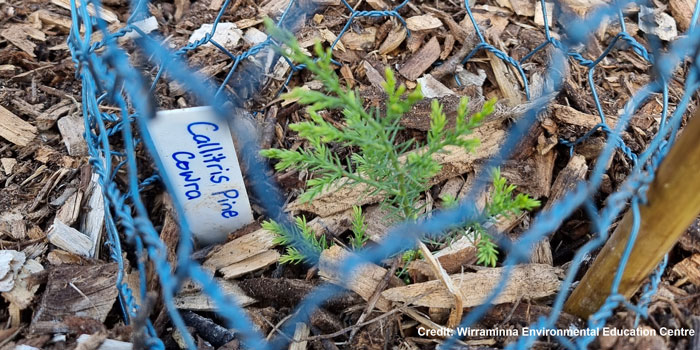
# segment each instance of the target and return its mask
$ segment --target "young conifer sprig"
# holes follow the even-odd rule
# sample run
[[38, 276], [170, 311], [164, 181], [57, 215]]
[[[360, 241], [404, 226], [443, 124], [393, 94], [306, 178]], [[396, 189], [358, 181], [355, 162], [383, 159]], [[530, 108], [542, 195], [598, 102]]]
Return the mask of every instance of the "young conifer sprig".
[[275, 237], [272, 242], [286, 247], [285, 254], [280, 257], [280, 263], [286, 263], [297, 264], [301, 262], [311, 263], [317, 260], [323, 250], [329, 247], [324, 234], [317, 238], [314, 231], [308, 226], [305, 217], [295, 217], [295, 225], [299, 230], [301, 237], [305, 242], [310, 251], [305, 253], [295, 247], [293, 234], [287, 230], [280, 224], [272, 220], [263, 222], [261, 226], [265, 229], [274, 233]]
[[[500, 216], [510, 217], [512, 215], [518, 215], [524, 211], [529, 211], [540, 206], [540, 201], [532, 198], [526, 194], [520, 193], [514, 197], [512, 196], [517, 186], [507, 183], [506, 179], [502, 176], [499, 167], [492, 170], [492, 176], [493, 190], [480, 216], [491, 220], [495, 220]], [[496, 266], [498, 258], [498, 251], [495, 243], [480, 223], [470, 223], [464, 228], [455, 231], [460, 235], [465, 234], [477, 248], [477, 264], [482, 264], [486, 266]], [[445, 208], [452, 208], [458, 205], [457, 199], [452, 196], [446, 196], [441, 198]]]
[[500, 168], [493, 169], [493, 192], [486, 208], [486, 214], [490, 217], [494, 217], [498, 215], [502, 215], [508, 217], [511, 215], [518, 215], [524, 211], [529, 211], [540, 206], [540, 201], [530, 197], [526, 194], [520, 193], [513, 198], [513, 193], [516, 188], [514, 184], [508, 184], [506, 180], [501, 174]]
[[[306, 170], [313, 175], [299, 200], [310, 201], [332, 186], [351, 186], [361, 184], [366, 186], [366, 195], [382, 194], [381, 205], [390, 211], [390, 220], [417, 219], [422, 208], [417, 204], [423, 193], [429, 189], [431, 179], [440, 172], [442, 166], [434, 155], [459, 147], [471, 152], [480, 144], [478, 139], [468, 137], [487, 115], [493, 113], [495, 99], [486, 102], [482, 110], [468, 117], [468, 99], [462, 98], [457, 109], [454, 126], [448, 128], [448, 119], [437, 99], [431, 103], [430, 127], [424, 144], [419, 144], [413, 139], [401, 141], [398, 136], [402, 128], [400, 121], [412, 107], [423, 98], [420, 86], [409, 92], [405, 85], [398, 83], [392, 71], [387, 69], [383, 86], [386, 97], [385, 109], [365, 108], [359, 94], [342, 83], [336, 73], [330, 49], [324, 50], [318, 41], [314, 47], [316, 60], [306, 55], [291, 34], [275, 28], [268, 21], [268, 29], [273, 37], [288, 47], [280, 52], [293, 61], [306, 67], [323, 85], [323, 91], [312, 91], [296, 88], [283, 96], [307, 107], [308, 118], [304, 121], [290, 125], [290, 129], [308, 142], [308, 146], [296, 150], [276, 149], [262, 150], [261, 155], [277, 161], [275, 167], [278, 171], [287, 169]], [[499, 215], [517, 214], [521, 210], [529, 210], [540, 204], [525, 195], [512, 196], [515, 186], [509, 185], [496, 171], [492, 200], [484, 215], [489, 218]], [[475, 243], [479, 249], [479, 262], [495, 266], [497, 258], [496, 246], [490, 241], [487, 234], [475, 228]], [[361, 212], [355, 208], [352, 244], [354, 248], [361, 247], [367, 239]], [[338, 109], [342, 113], [341, 128], [327, 121], [327, 112]], [[355, 153], [343, 160], [332, 150], [339, 146], [351, 148]], [[304, 261], [303, 255], [291, 248], [286, 261]], [[321, 249], [326, 243], [314, 241], [315, 237], [299, 227], [312, 245]], [[288, 240], [278, 228], [267, 222], [268, 228], [278, 233], [279, 243]]]
[[353, 236], [350, 242], [353, 249], [356, 250], [360, 250], [369, 239], [367, 235], [365, 220], [361, 207], [357, 206], [353, 206], [352, 223], [351, 229]]
[[[414, 139], [397, 142], [397, 135], [402, 129], [399, 121], [423, 97], [419, 86], [409, 93], [403, 84], [399, 85], [392, 70], [386, 69], [386, 81], [383, 86], [386, 94], [386, 107], [384, 111], [377, 108], [365, 109], [358, 93], [343, 85], [334, 70], [330, 50], [324, 50], [318, 41], [314, 47], [318, 58], [314, 60], [303, 52], [293, 38], [273, 29], [273, 37], [279, 37], [289, 48], [286, 53], [290, 59], [303, 65], [313, 73], [323, 84], [325, 92], [309, 91], [297, 87], [283, 97], [307, 106], [308, 120], [290, 125], [290, 129], [298, 133], [299, 137], [307, 140], [310, 147], [293, 150], [271, 149], [262, 151], [263, 156], [276, 160], [275, 169], [282, 170], [290, 168], [312, 172], [315, 176], [307, 182], [307, 190], [299, 197], [303, 201], [310, 201], [344, 177], [350, 180], [339, 184], [344, 186], [362, 183], [368, 185], [368, 194], [380, 193], [384, 196], [383, 206], [390, 209], [396, 219], [415, 219], [420, 209], [416, 207], [416, 202], [427, 188], [429, 180], [441, 170], [441, 166], [434, 158], [434, 154], [445, 151], [448, 146], [462, 147], [470, 151], [479, 146], [479, 140], [467, 137], [486, 115], [492, 113], [495, 99], [486, 103], [482, 111], [468, 118], [468, 100], [464, 97], [460, 102], [454, 127], [447, 129], [447, 118], [439, 101], [433, 100], [430, 117], [431, 121], [426, 144], [419, 151]], [[341, 109], [344, 127], [338, 128], [323, 118], [320, 111]], [[347, 159], [340, 159], [329, 147], [330, 143], [358, 150]]]

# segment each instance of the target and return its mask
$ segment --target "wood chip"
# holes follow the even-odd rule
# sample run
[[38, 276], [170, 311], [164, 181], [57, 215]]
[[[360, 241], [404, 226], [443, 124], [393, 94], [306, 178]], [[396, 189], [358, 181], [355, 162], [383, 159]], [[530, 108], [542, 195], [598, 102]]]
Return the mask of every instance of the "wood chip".
[[4, 171], [6, 175], [11, 175], [13, 170], [17, 163], [17, 160], [14, 158], [0, 158], [0, 165], [2, 165], [3, 171]]
[[10, 142], [19, 146], [26, 146], [36, 137], [37, 133], [36, 127], [18, 117], [2, 106], [0, 106], [0, 136]]
[[182, 19], [182, 17], [189, 9], [190, 5], [190, 1], [188, 0], [176, 0], [174, 1], [175, 7], [175, 12], [173, 15], [174, 20], [178, 22]]
[[[176, 307], [180, 309], [199, 311], [205, 311], [212, 312], [217, 310], [218, 308], [214, 302], [207, 294], [203, 292], [201, 286], [191, 282], [187, 282], [183, 287], [180, 293], [177, 294], [174, 301]], [[235, 283], [218, 278], [214, 279], [225, 295], [235, 300], [239, 306], [244, 307], [252, 304], [257, 301], [251, 298]]]
[[317, 217], [307, 223], [308, 227], [312, 229], [318, 238], [322, 235], [332, 236], [336, 236], [351, 228], [352, 222], [352, 216], [353, 212], [352, 208], [329, 216], [321, 217]]
[[[446, 24], [449, 29], [451, 34], [454, 35], [455, 39], [467, 47], [469, 51], [477, 42], [476, 32], [471, 24], [472, 23], [457, 23], [452, 17], [452, 15], [446, 12], [424, 5], [424, 8], [437, 16]], [[469, 17], [465, 16], [465, 20]], [[466, 56], [468, 52], [463, 55]]]
[[[542, 264], [515, 265], [504, 289], [494, 301], [494, 304], [516, 302], [522, 299], [536, 299], [551, 296], [557, 292], [561, 283], [558, 276], [562, 273], [561, 269]], [[388, 289], [382, 293], [382, 297], [395, 302], [403, 302], [419, 306], [445, 308], [454, 308], [454, 298], [443, 285], [441, 281], [430, 281], [422, 283]], [[450, 276], [457, 286], [462, 290], [464, 307], [471, 307], [480, 305], [489, 295], [499, 281], [504, 268], [485, 268], [474, 273], [455, 274]]]
[[15, 279], [23, 267], [26, 260], [25, 253], [14, 250], [0, 250], [0, 292], [7, 292], [13, 289], [15, 284]]
[[18, 114], [33, 118], [39, 117], [39, 111], [44, 109], [43, 103], [31, 104], [23, 99], [16, 98], [12, 100], [12, 102]]
[[63, 33], [67, 33], [70, 31], [72, 22], [70, 17], [56, 14], [56, 13], [44, 9], [40, 9], [32, 14], [32, 16], [36, 16], [41, 22], [46, 24], [55, 26], [60, 29]]
[[560, 171], [552, 185], [551, 195], [547, 203], [543, 208], [544, 211], [549, 210], [556, 202], [562, 198], [569, 192], [574, 189], [579, 182], [584, 180], [588, 170], [588, 168], [585, 157], [578, 154], [574, 154], [565, 167], [565, 168]]
[[[472, 242], [471, 238], [464, 236], [451, 243], [445, 248], [433, 253], [433, 256], [439, 261], [441, 265], [447, 273], [452, 274], [462, 271], [463, 267], [471, 265], [475, 263], [477, 259], [476, 255], [477, 251]], [[408, 265], [409, 272], [414, 282], [421, 282], [434, 279], [434, 274], [428, 262], [422, 259], [413, 261]]]
[[383, 89], [383, 85], [386, 81], [385, 82], [384, 76], [367, 61], [363, 61], [362, 66], [364, 68], [366, 77], [372, 85], [378, 89]]
[[69, 252], [86, 257], [90, 257], [90, 252], [92, 248], [92, 243], [89, 237], [77, 230], [63, 223], [59, 219], [54, 219], [53, 223], [49, 228], [47, 232], [48, 239], [50, 243]]
[[34, 225], [30, 225], [32, 226], [27, 230], [27, 234], [30, 239], [34, 240], [38, 240], [42, 239], [46, 237], [46, 233], [38, 226]]
[[45, 34], [30, 25], [20, 24], [16, 24], [8, 26], [8, 27], [0, 32], [0, 35], [15, 46], [28, 54], [32, 57], [36, 57], [33, 50], [37, 47], [35, 43], [28, 39], [28, 37], [38, 40], [43, 41], [47, 40]]
[[424, 73], [440, 56], [441, 50], [437, 37], [432, 37], [428, 43], [424, 45], [421, 49], [410, 57], [399, 69], [399, 73], [409, 80], [414, 81]]
[[368, 4], [375, 10], [380, 11], [389, 9], [389, 7], [384, 0], [366, 0], [367, 4]]
[[[73, 194], [68, 197], [68, 198], [58, 210], [56, 213], [56, 219], [65, 224], [69, 226], [73, 225], [77, 220], [80, 214], [81, 206], [83, 195], [82, 191], [76, 191], [73, 189]], [[102, 216], [104, 216], [104, 212], [102, 212]]]
[[[465, 235], [450, 244], [446, 247], [433, 253], [447, 273], [456, 273], [464, 270], [464, 268], [475, 263], [477, 259], [476, 255], [477, 251], [472, 241], [471, 237]], [[483, 226], [487, 233], [494, 235], [503, 235], [508, 233], [522, 221], [526, 214], [524, 213], [518, 216], [511, 216], [507, 217], [501, 216], [496, 220], [487, 222]], [[423, 281], [433, 279], [429, 271], [428, 263], [423, 260], [415, 260], [409, 265], [414, 281]]]
[[386, 55], [396, 50], [407, 37], [407, 33], [406, 29], [402, 26], [395, 26], [389, 33], [386, 38], [380, 46], [379, 51], [380, 55]]
[[[552, 116], [556, 119], [566, 124], [580, 126], [589, 129], [594, 127], [601, 122], [601, 117], [581, 112], [571, 107], [557, 104], [551, 105], [552, 111]], [[609, 115], [605, 117], [607, 124], [614, 129], [617, 122], [617, 116]]]
[[446, 327], [453, 329], [457, 327], [461, 321], [464, 307], [463, 301], [465, 298], [461, 289], [457, 287], [452, 279], [440, 264], [426, 245], [422, 242], [418, 240], [418, 245], [424, 259], [430, 266], [433, 272], [433, 273], [446, 289], [453, 299], [454, 307], [450, 311]]
[[252, 27], [247, 29], [243, 37], [244, 41], [252, 45], [257, 45], [262, 43], [266, 41], [268, 37], [265, 33], [257, 29], [257, 28]]
[[58, 120], [57, 125], [62, 137], [64, 143], [70, 156], [83, 156], [87, 155], [87, 144], [83, 136], [85, 132], [84, 122], [82, 118], [77, 116], [68, 115]]
[[[477, 11], [473, 12], [473, 16], [483, 35], [490, 41], [499, 42], [503, 37], [503, 33], [509, 22], [509, 12], [493, 6], [484, 5], [481, 11]], [[465, 15], [464, 19], [459, 23], [465, 28], [469, 28], [469, 33], [475, 33], [471, 19]], [[498, 47], [503, 45], [494, 45]]]
[[35, 121], [36, 126], [38, 129], [43, 131], [51, 129], [59, 118], [62, 117], [71, 111], [71, 109], [76, 106], [69, 99], [65, 99], [60, 102], [50, 107], [43, 112], [41, 112]]
[[83, 221], [81, 225], [81, 231], [90, 238], [91, 244], [91, 248], [88, 256], [94, 258], [99, 256], [104, 228], [105, 219], [104, 210], [104, 198], [102, 192], [102, 188], [99, 182], [99, 175], [92, 174], [89, 186], [86, 191], [88, 198], [85, 208], [84, 208], [87, 212], [83, 217]]
[[406, 19], [406, 23], [407, 27], [410, 31], [418, 31], [434, 29], [442, 27], [443, 23], [438, 18], [431, 14], [426, 14], [424, 15], [414, 16]]
[[118, 263], [107, 263], [87, 266], [65, 265], [54, 268], [49, 274], [49, 278], [41, 301], [35, 312], [30, 328], [31, 333], [76, 333], [80, 331], [75, 326], [75, 321], [68, 324], [67, 320], [84, 320], [88, 322], [92, 320], [102, 323], [106, 320], [108, 314], [114, 305], [118, 292], [116, 287]]
[[[385, 277], [387, 270], [379, 266], [372, 264], [367, 264], [357, 268], [354, 271], [353, 276], [344, 276], [340, 275], [340, 268], [338, 264], [348, 257], [350, 253], [337, 245], [325, 250], [321, 253], [320, 261], [318, 265], [319, 269], [319, 275], [324, 279], [336, 284], [341, 285], [355, 292], [367, 301], [372, 297], [378, 285]], [[391, 310], [391, 303], [381, 296], [375, 305], [378, 309], [385, 312]], [[397, 277], [392, 276], [390, 282], [390, 286], [404, 285]], [[348, 281], [347, 285], [344, 281]]]
[[[570, 160], [566, 167], [561, 170], [551, 187], [548, 200], [543, 210], [547, 210], [551, 208], [553, 204], [574, 188], [579, 181], [584, 180], [588, 169], [585, 158], [583, 156], [576, 154]], [[546, 264], [553, 265], [553, 260], [552, 250], [550, 245], [549, 238], [545, 238], [537, 243], [530, 257], [530, 262], [535, 263]], [[551, 169], [549, 172], [550, 176], [549, 179], [551, 182]], [[551, 150], [549, 154], [555, 154]], [[553, 168], [553, 157], [551, 160]]]
[[[133, 350], [133, 345], [132, 343], [120, 341], [112, 339], [99, 339], [101, 340], [95, 350]], [[88, 344], [95, 335], [90, 336], [86, 334], [82, 334], [76, 340], [78, 344]], [[75, 350], [83, 350], [77, 348]], [[100, 332], [96, 334], [101, 334]]]
[[440, 59], [443, 60], [447, 59], [450, 55], [454, 47], [455, 41], [456, 43], [455, 37], [451, 34], [447, 34], [447, 35], [444, 42], [444, 46], [442, 51], [440, 55]]
[[[537, 1], [535, 4], [534, 22], [538, 25], [542, 27], [544, 26], [544, 19], [542, 9], [541, 2]], [[547, 26], [551, 28], [553, 20], [554, 8], [554, 3], [550, 2], [545, 2], [547, 13]]]
[[372, 241], [377, 242], [381, 241], [382, 237], [386, 235], [388, 230], [393, 224], [386, 218], [390, 216], [390, 210], [383, 208], [379, 205], [372, 205], [363, 210], [363, 214], [365, 218], [366, 228], [366, 232]]
[[259, 25], [259, 24], [263, 23], [264, 19], [262, 18], [249, 18], [247, 19], [242, 19], [238, 21], [234, 22], [237, 28], [242, 29], [240, 30], [244, 29]]
[[423, 45], [425, 37], [427, 36], [429, 32], [423, 32], [419, 31], [417, 32], [413, 32], [411, 36], [408, 39], [406, 43], [406, 47], [409, 51], [411, 54], [416, 53]]
[[[330, 45], [331, 45], [336, 41], [337, 37], [335, 34], [326, 28], [321, 28], [320, 31], [321, 35], [326, 42]], [[343, 44], [342, 40], [338, 41], [335, 47], [339, 50], [345, 52], [346, 50], [344, 45]]]
[[447, 273], [455, 273], [459, 271], [464, 267], [473, 264], [476, 260], [476, 248], [468, 237], [464, 236], [447, 247], [438, 251], [433, 253]]
[[676, 21], [679, 29], [684, 32], [688, 30], [690, 26], [693, 12], [695, 7], [696, 0], [669, 0], [670, 9], [671, 13]]
[[307, 324], [299, 321], [296, 325], [292, 343], [289, 347], [289, 350], [306, 350], [308, 341], [301, 339], [306, 339], [310, 333], [310, 329]]
[[[139, 29], [144, 34], [148, 34], [158, 29], [158, 23], [156, 17], [151, 16], [144, 19], [131, 23], [131, 25]], [[135, 30], [134, 30], [127, 33], [118, 40], [122, 43], [128, 40], [140, 37], [141, 33]]]
[[489, 51], [487, 51], [487, 56], [489, 57], [491, 66], [500, 90], [506, 100], [506, 103], [510, 106], [516, 106], [522, 104], [522, 96], [519, 89], [518, 79], [515, 77], [504, 61], [499, 58]]
[[[198, 74], [205, 77], [210, 78], [224, 70], [229, 63], [224, 61], [217, 64], [207, 65], [199, 69], [196, 74]], [[187, 91], [184, 86], [179, 83], [175, 81], [172, 81], [167, 84], [170, 90], [170, 96], [180, 96], [184, 95]]]
[[[532, 17], [535, 15], [535, 1], [523, 0], [509, 0], [510, 4], [511, 4], [510, 8], [519, 16]], [[548, 13], [548, 16], [551, 16], [551, 13]]]
[[210, 10], [219, 11], [225, 0], [212, 0], [210, 3], [209, 8]]
[[87, 264], [86, 258], [80, 256], [60, 249], [55, 249], [47, 254], [47, 260], [50, 264], [55, 266], [64, 265], [83, 265]]
[[0, 215], [0, 235], [8, 235], [16, 241], [21, 242], [26, 238], [27, 231], [24, 217], [19, 211], [15, 210], [8, 210]]
[[689, 257], [684, 259], [673, 267], [673, 272], [683, 279], [686, 279], [696, 286], [700, 286], [700, 254], [694, 254]]
[[37, 261], [33, 259], [30, 259], [23, 262], [19, 271], [15, 274], [13, 286], [10, 290], [3, 291], [2, 296], [3, 294], [4, 299], [10, 303], [19, 310], [23, 310], [29, 307], [32, 303], [36, 292], [40, 287], [40, 283], [33, 283], [31, 280], [32, 275], [40, 272], [44, 270], [43, 266]]
[[231, 279], [239, 277], [251, 272], [270, 266], [278, 262], [281, 256], [277, 251], [272, 249], [222, 268], [219, 270], [225, 279]]
[[531, 156], [521, 160], [507, 160], [502, 168], [502, 174], [508, 181], [508, 183], [517, 186], [520, 192], [527, 193], [534, 198], [548, 197], [550, 194], [550, 190], [553, 177], [553, 172], [555, 157], [555, 152], [551, 151], [543, 155], [536, 153]]
[[275, 236], [273, 232], [262, 229], [235, 239], [217, 247], [210, 252], [204, 262], [203, 266], [209, 268], [218, 270], [219, 269], [237, 263], [273, 248], [276, 244], [273, 243]]
[[340, 72], [343, 79], [346, 83], [350, 89], [353, 89], [355, 85], [355, 81], [352, 70], [349, 65], [342, 65], [340, 69]]
[[[10, 319], [10, 325], [15, 328], [21, 324], [21, 311], [29, 307], [32, 303], [34, 296], [40, 285], [32, 281], [32, 275], [43, 271], [42, 265], [35, 260], [31, 259], [24, 261], [24, 254], [20, 255], [16, 254], [10, 266], [22, 268], [16, 273], [14, 269], [0, 280], [0, 284], [5, 284], [8, 278], [13, 280], [11, 289], [3, 288], [2, 297], [10, 304], [8, 308]], [[7, 254], [0, 254], [0, 260], [2, 257]], [[0, 268], [3, 268], [2, 263], [0, 261]], [[22, 264], [18, 264], [21, 260]], [[1, 252], [9, 252], [7, 251], [0, 251]]]
[[0, 77], [7, 78], [9, 78], [15, 75], [18, 70], [19, 72], [19, 68], [13, 65], [7, 64], [0, 64]]
[[[274, 233], [263, 229], [259, 230], [235, 239], [216, 248], [210, 252], [204, 263], [205, 268], [220, 271], [227, 280], [270, 266], [279, 260], [280, 255], [277, 251], [270, 249], [277, 245], [273, 243], [275, 237]], [[337, 235], [350, 228], [352, 216], [352, 210], [345, 210], [323, 217], [319, 216], [308, 222], [308, 226], [318, 235]]]
[[377, 27], [367, 27], [363, 28], [361, 33], [356, 33], [352, 31], [347, 32], [341, 37], [340, 41], [343, 43], [344, 47], [350, 50], [357, 50], [362, 51], [374, 49], [374, 45], [377, 31]]
[[[115, 23], [119, 23], [119, 19], [115, 12], [101, 5], [99, 17], [107, 22], [111, 24]], [[51, 0], [51, 3], [58, 6], [70, 11], [71, 9], [71, 0]], [[87, 8], [88, 12], [91, 16], [95, 16], [97, 12], [95, 10], [94, 4], [90, 3]], [[76, 4], [79, 9], [82, 3], [78, 1]]]
[[439, 199], [449, 196], [456, 199], [465, 182], [465, 181], [461, 176], [457, 176], [449, 179], [442, 187], [438, 196]]
[[[561, 0], [561, 4], [570, 8], [575, 12], [581, 16], [584, 16], [587, 11], [601, 5], [607, 4], [605, 0]], [[547, 12], [549, 17], [551, 12]], [[549, 11], [549, 6], [547, 10]]]

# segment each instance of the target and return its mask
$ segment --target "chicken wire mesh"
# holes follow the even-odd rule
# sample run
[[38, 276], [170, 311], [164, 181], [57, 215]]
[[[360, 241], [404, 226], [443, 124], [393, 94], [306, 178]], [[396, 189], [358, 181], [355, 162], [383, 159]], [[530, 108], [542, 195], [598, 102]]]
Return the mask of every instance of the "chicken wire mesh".
[[[139, 168], [135, 150], [142, 146], [155, 156], [154, 145], [146, 125], [156, 112], [156, 83], [164, 77], [177, 82], [203, 105], [210, 105], [220, 118], [231, 118], [241, 157], [248, 170], [249, 189], [269, 216], [295, 230], [283, 210], [284, 203], [275, 184], [267, 174], [268, 166], [259, 157], [255, 137], [236, 127], [236, 110], [260, 88], [269, 66], [259, 64], [263, 57], [286, 60], [272, 49], [277, 43], [269, 37], [243, 52], [233, 53], [213, 39], [218, 25], [231, 4], [230, 0], [224, 2], [209, 32], [201, 38], [173, 51], [160, 36], [143, 32], [137, 24], [148, 16], [148, 0], [133, 0], [126, 26], [113, 31], [97, 15], [101, 4], [96, 0], [71, 0], [72, 28], [68, 43], [82, 87], [82, 106], [91, 165], [98, 176], [105, 202], [107, 242], [111, 256], [119, 265], [118, 286], [124, 321], [138, 327], [144, 347], [158, 349], [165, 347], [150, 320], [142, 315], [131, 290], [124, 280], [124, 247], [128, 247], [136, 257], [142, 296], [146, 295], [146, 263], [152, 262], [160, 285], [162, 300], [174, 327], [182, 334], [189, 349], [196, 347], [174, 302], [174, 297], [184, 282], [189, 279], [203, 286], [203, 291], [218, 305], [217, 313], [236, 333], [246, 347], [254, 349], [276, 349], [284, 347], [290, 341], [280, 335], [266, 342], [240, 305], [226, 295], [207, 272], [191, 257], [194, 247], [191, 233], [181, 205], [175, 198], [174, 206], [181, 223], [176, 267], [168, 263], [166, 247], [149, 217], [148, 205], [140, 194], [150, 184], [160, 182], [172, 193], [172, 183], [164, 174], [163, 165], [157, 157], [152, 158], [157, 172], [144, 175], [149, 169]], [[658, 166], [672, 145], [691, 98], [698, 87], [698, 67], [695, 59], [700, 42], [700, 34], [696, 28], [698, 8], [696, 3], [689, 31], [663, 49], [658, 44], [649, 51], [625, 30], [623, 10], [631, 1], [616, 1], [596, 8], [585, 17], [559, 20], [556, 35], [548, 25], [544, 26], [545, 41], [518, 61], [488, 42], [474, 17], [469, 3], [465, 1], [464, 8], [479, 41], [464, 60], [463, 65], [480, 52], [487, 51], [515, 68], [522, 81], [522, 88], [529, 102], [527, 109], [511, 128], [497, 155], [489, 159], [484, 169], [501, 164], [563, 86], [566, 61], [586, 67], [588, 84], [601, 122], [574, 142], [560, 141], [572, 148], [596, 132], [603, 132], [608, 141], [598, 157], [587, 181], [583, 181], [548, 209], [540, 212], [527, 230], [514, 242], [498, 240], [506, 253], [503, 273], [496, 287], [482, 305], [475, 308], [463, 318], [460, 327], [472, 325], [482, 317], [505, 286], [514, 266], [527, 260], [535, 243], [553, 232], [578, 208], [585, 208], [596, 235], [576, 252], [549, 315], [535, 320], [530, 329], [553, 329], [583, 260], [606, 241], [609, 228], [628, 203], [639, 221], [639, 205], [645, 202], [645, 194]], [[388, 256], [411, 248], [415, 238], [427, 235], [438, 237], [449, 228], [478, 215], [469, 203], [481, 189], [476, 185], [458, 207], [436, 212], [428, 219], [403, 223], [391, 230], [381, 244], [358, 251], [339, 265], [341, 276], [347, 276], [362, 263], [377, 263]], [[607, 123], [593, 76], [596, 67], [614, 50], [629, 50], [652, 65], [653, 78], [627, 101], [614, 127]], [[649, 303], [658, 286], [667, 261], [663, 261], [644, 288], [637, 304], [633, 304], [618, 293], [618, 286], [638, 230], [632, 232], [607, 301], [588, 321], [588, 328], [600, 328], [620, 305], [645, 318]], [[637, 155], [626, 145], [621, 136], [635, 112], [651, 95], [660, 93], [663, 102], [658, 131], [645, 150]], [[187, 66], [186, 53], [209, 43], [227, 55], [232, 63], [223, 81], [204, 82]], [[633, 164], [626, 180], [598, 209], [593, 199], [602, 182], [606, 162], [618, 149]], [[295, 323], [306, 321], [316, 307], [343, 289], [331, 284], [325, 284], [318, 287], [301, 302], [281, 329], [284, 334], [292, 333]], [[335, 47], [360, 17], [394, 17], [398, 25], [407, 26], [402, 14], [411, 0], [406, 0], [384, 11], [358, 11], [345, 0], [341, 1], [349, 18], [331, 46]], [[584, 58], [579, 49], [606, 18], [619, 22], [620, 29], [596, 60]], [[533, 94], [528, 83], [528, 70], [523, 67], [535, 54], [548, 47], [552, 47], [543, 91]], [[294, 21], [299, 15], [312, 13], [316, 7], [313, 1], [290, 0], [276, 22], [277, 26], [294, 31]], [[669, 85], [674, 69], [681, 63], [687, 64], [683, 93], [672, 112], [669, 107]], [[574, 338], [555, 337], [566, 348], [585, 348], [595, 338], [591, 335]], [[118, 39], [129, 34], [134, 40], [133, 50], [141, 54], [142, 62], [134, 65], [130, 50]], [[530, 335], [520, 337], [507, 347], [521, 349], [529, 348], [538, 337]], [[284, 85], [303, 67], [289, 62], [291, 72]], [[455, 344], [456, 335], [447, 339], [441, 347], [446, 349]], [[548, 4], [541, 0], [542, 15], [546, 24]], [[305, 240], [293, 242], [300, 250], [304, 250]], [[116, 181], [118, 172], [126, 175], [126, 181]], [[235, 80], [245, 85], [228, 90]], [[480, 172], [479, 179], [486, 179], [488, 173]]]

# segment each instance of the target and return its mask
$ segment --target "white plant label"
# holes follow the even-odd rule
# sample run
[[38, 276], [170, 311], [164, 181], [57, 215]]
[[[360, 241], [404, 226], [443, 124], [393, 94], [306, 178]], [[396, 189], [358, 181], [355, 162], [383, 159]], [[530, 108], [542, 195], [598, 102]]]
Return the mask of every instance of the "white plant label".
[[210, 243], [222, 240], [230, 233], [252, 222], [253, 216], [230, 131], [227, 122], [216, 116], [209, 106], [174, 110], [159, 111], [148, 126], [158, 154], [164, 165], [166, 174], [174, 186], [176, 199], [184, 206], [185, 215], [191, 230], [200, 242]]

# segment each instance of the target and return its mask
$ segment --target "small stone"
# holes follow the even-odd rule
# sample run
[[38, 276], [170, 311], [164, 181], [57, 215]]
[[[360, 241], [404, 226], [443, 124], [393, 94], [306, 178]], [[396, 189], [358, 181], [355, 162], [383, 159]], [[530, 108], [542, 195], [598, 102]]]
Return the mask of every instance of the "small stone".
[[671, 41], [678, 36], [675, 20], [667, 13], [643, 6], [641, 6], [639, 16], [639, 29], [645, 33], [658, 36], [660, 40]]
[[[226, 48], [231, 49], [235, 48], [240, 40], [242, 35], [242, 30], [238, 29], [235, 23], [226, 22], [222, 22], [217, 25], [216, 31], [211, 39]], [[204, 24], [198, 29], [193, 32], [188, 41], [190, 43], [194, 43], [204, 38], [208, 33], [212, 32], [213, 24]], [[203, 46], [213, 47], [213, 45], [209, 42]]]

